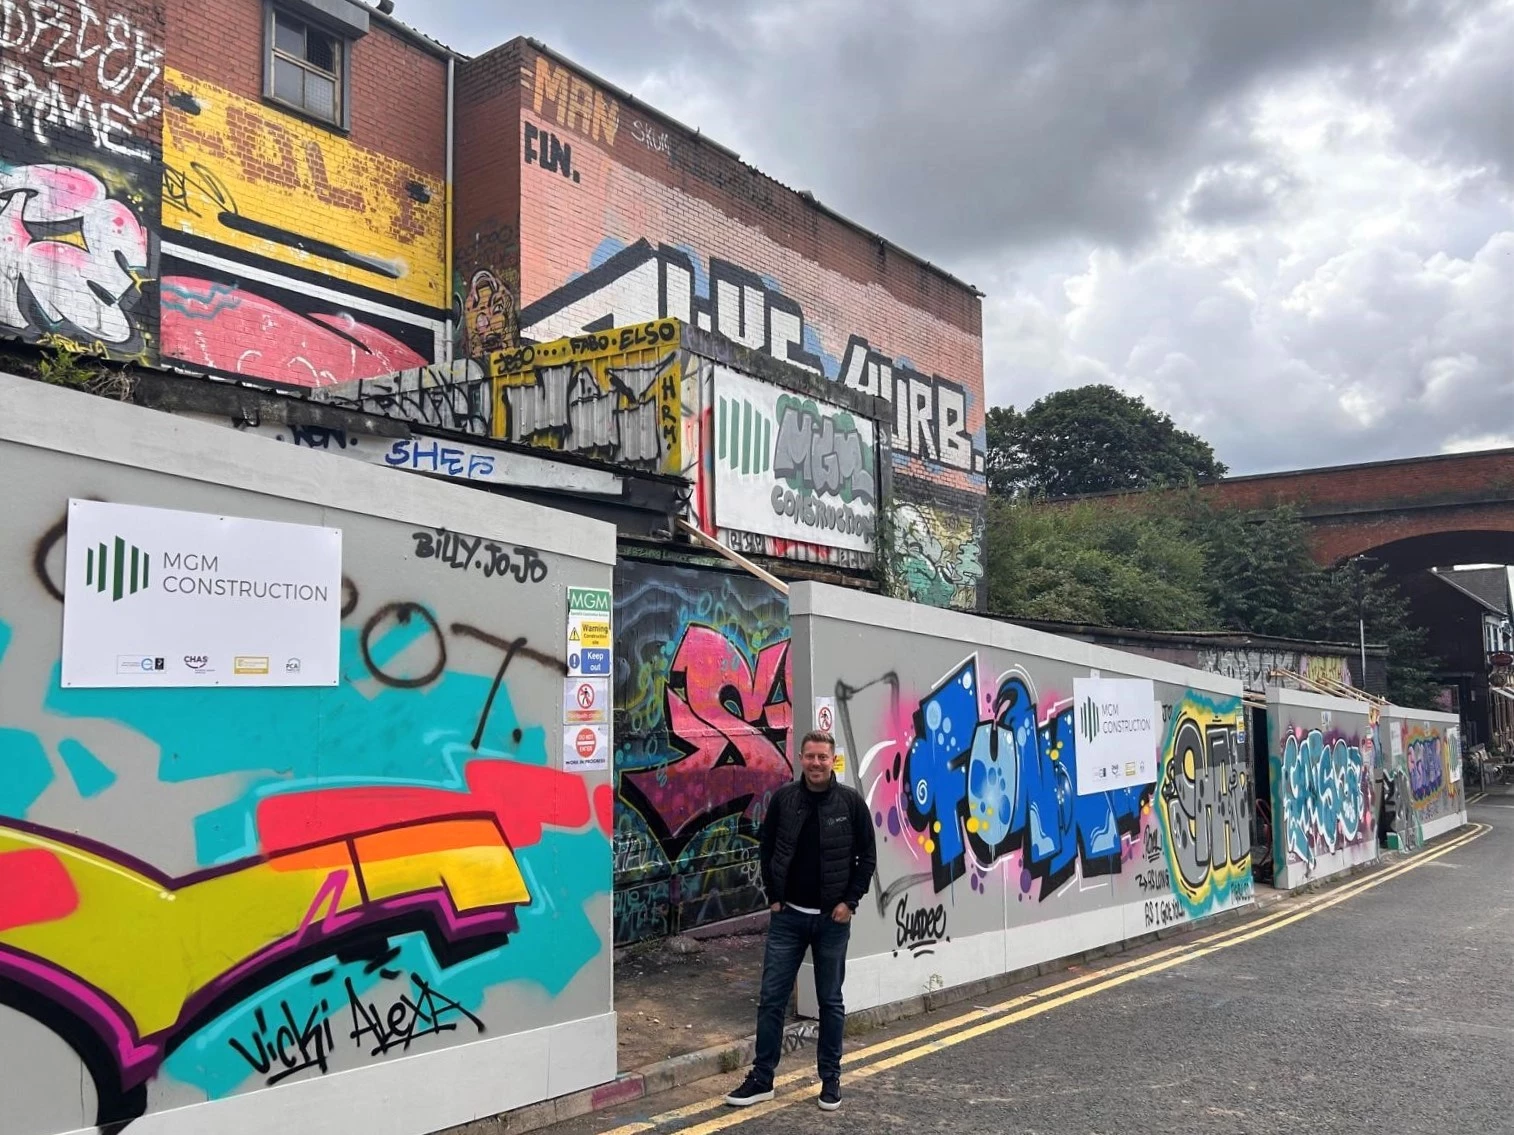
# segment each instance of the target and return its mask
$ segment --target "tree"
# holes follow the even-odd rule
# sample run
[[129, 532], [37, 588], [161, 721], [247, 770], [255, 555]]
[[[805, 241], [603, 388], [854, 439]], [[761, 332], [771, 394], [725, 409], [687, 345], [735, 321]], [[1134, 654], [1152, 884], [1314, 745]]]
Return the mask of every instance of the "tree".
[[1142, 629], [1195, 629], [1210, 626], [1202, 552], [1170, 517], [1152, 515], [1100, 501], [1085, 501], [1050, 509], [1028, 501], [990, 500], [987, 533], [989, 608], [994, 611], [1023, 617]]
[[1366, 641], [1388, 646], [1387, 695], [1396, 705], [1429, 707], [1440, 688], [1433, 674], [1439, 663], [1426, 653], [1426, 630], [1411, 623], [1409, 602], [1389, 576], [1386, 565], [1370, 570], [1355, 561], [1318, 572], [1299, 595], [1297, 624], [1313, 628], [1311, 637], [1337, 641], [1356, 641], [1360, 633], [1359, 618], [1364, 621]]
[[1365, 620], [1368, 641], [1389, 647], [1388, 696], [1401, 705], [1430, 705], [1434, 661], [1424, 655], [1425, 633], [1410, 623], [1408, 604], [1384, 569], [1369, 571], [1354, 563], [1322, 570], [1311, 558], [1307, 527], [1295, 510], [1284, 508], [1252, 512], [1213, 508], [1196, 495], [1179, 493], [1132, 500], [1088, 500], [1050, 505], [1026, 499], [990, 500], [987, 533], [989, 607], [998, 614], [1136, 629], [1177, 630], [1230, 630], [1305, 640], [1357, 642], [1359, 613]]
[[1176, 427], [1169, 416], [1151, 409], [1142, 400], [1107, 385], [1092, 385], [1048, 394], [1021, 413], [1010, 407], [991, 409], [987, 415], [987, 462], [990, 490], [1000, 496], [1022, 495], [1053, 496], [1187, 484], [1222, 477], [1227, 467], [1216, 460], [1210, 444]]
[[[1402, 705], [1429, 705], [1436, 689], [1431, 675], [1437, 663], [1425, 653], [1426, 632], [1411, 623], [1409, 604], [1383, 566], [1370, 571], [1354, 561], [1328, 570], [1317, 566], [1310, 553], [1307, 527], [1294, 509], [1285, 507], [1262, 511], [1214, 510], [1198, 501], [1187, 508], [1186, 527], [1205, 552], [1208, 599], [1219, 626], [1259, 634], [1320, 641], [1357, 642], [1360, 634], [1359, 618], [1365, 621], [1367, 641], [1388, 646], [1387, 694]], [[1354, 674], [1358, 686], [1366, 676]]]

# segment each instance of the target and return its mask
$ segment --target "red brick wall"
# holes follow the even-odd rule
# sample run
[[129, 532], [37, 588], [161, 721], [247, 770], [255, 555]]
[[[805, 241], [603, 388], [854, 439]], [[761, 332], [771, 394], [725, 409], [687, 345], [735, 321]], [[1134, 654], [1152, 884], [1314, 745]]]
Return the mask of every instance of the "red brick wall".
[[[351, 45], [351, 140], [355, 145], [386, 155], [439, 177], [445, 174], [445, 126], [446, 60], [399, 36], [373, 20], [369, 33]], [[251, 100], [263, 99], [264, 6], [262, 0], [175, 0], [167, 29], [168, 64]]]
[[164, 179], [160, 341], [163, 361], [186, 369], [298, 385], [317, 385], [385, 374], [430, 363], [448, 354], [445, 330], [452, 289], [446, 275], [446, 60], [376, 21], [348, 49], [350, 133], [264, 100], [265, 9], [262, 0], [176, 0], [169, 19], [163, 145]]
[[161, 182], [159, 152], [162, 117], [165, 5], [159, 0], [124, 0], [111, 6], [105, 18], [97, 6], [66, 0], [43, 4], [13, 2], [0, 5], [0, 213], [0, 336], [71, 346], [114, 357], [151, 359], [155, 355], [158, 323], [152, 283], [158, 272], [157, 213]]
[[[984, 404], [980, 301], [972, 290], [827, 212], [808, 199], [647, 108], [621, 98], [582, 72], [517, 40], [493, 62], [487, 82], [480, 76], [473, 102], [494, 98], [496, 111], [469, 130], [467, 148], [483, 144], [489, 153], [466, 162], [514, 157], [519, 187], [519, 335], [537, 341], [565, 336], [606, 320], [618, 326], [663, 316], [680, 318], [892, 401], [895, 496], [915, 508], [903, 530], [913, 532], [915, 596], [972, 605], [981, 571]], [[491, 211], [471, 204], [460, 212], [460, 247], [469, 224]], [[501, 84], [513, 85], [519, 111], [511, 116]], [[495, 190], [502, 196], [516, 184], [501, 179]]]
[[458, 352], [475, 358], [516, 343], [518, 336], [515, 319], [520, 295], [520, 150], [517, 124], [520, 105], [518, 81], [522, 43], [515, 41], [459, 65], [456, 83], [456, 212], [454, 220], [454, 291], [459, 300]]
[[1496, 491], [1514, 494], [1514, 451], [1503, 450], [1494, 452], [1437, 456], [1399, 461], [1300, 471], [1296, 473], [1229, 479], [1204, 489], [1206, 494], [1236, 508], [1260, 508], [1283, 502], [1306, 502], [1311, 512], [1370, 507], [1451, 502]]
[[1200, 489], [1207, 498], [1226, 507], [1259, 509], [1294, 504], [1311, 524], [1315, 558], [1328, 564], [1396, 542], [1421, 537], [1445, 537], [1487, 533], [1494, 543], [1459, 543], [1454, 554], [1447, 544], [1446, 556], [1501, 561], [1507, 550], [1497, 543], [1499, 533], [1514, 534], [1514, 449], [1491, 452], [1436, 456], [1224, 480]]

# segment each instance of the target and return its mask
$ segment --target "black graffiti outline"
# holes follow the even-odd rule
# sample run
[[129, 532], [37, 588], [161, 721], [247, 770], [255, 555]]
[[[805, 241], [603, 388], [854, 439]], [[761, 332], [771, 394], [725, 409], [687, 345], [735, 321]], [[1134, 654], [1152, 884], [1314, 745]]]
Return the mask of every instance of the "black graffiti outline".
[[[447, 661], [447, 647], [446, 638], [436, 617], [426, 606], [410, 601], [399, 601], [386, 604], [378, 609], [365, 623], [359, 637], [359, 647], [365, 667], [376, 680], [387, 686], [403, 689], [421, 688], [437, 680], [445, 670]], [[419, 614], [432, 630], [437, 649], [437, 658], [432, 668], [419, 677], [396, 677], [383, 670], [372, 657], [371, 642], [374, 631], [386, 617], [392, 616], [398, 625], [408, 625], [415, 614]]]
[[[442, 1015], [456, 1012], [472, 1022], [481, 1036], [486, 1030], [481, 1019], [428, 983], [419, 974], [411, 973], [410, 978], [417, 988], [418, 997], [413, 1001], [409, 993], [402, 993], [381, 1018], [376, 1003], [365, 1004], [359, 997], [350, 977], [344, 978], [353, 1024], [351, 1039], [361, 1046], [361, 1037], [371, 1033], [376, 1043], [369, 1056], [383, 1055], [396, 1048], [408, 1051], [413, 1042], [425, 1037], [457, 1030], [459, 1021], [443, 1022]], [[415, 1025], [424, 1020], [427, 1027], [417, 1032]], [[406, 1023], [407, 1011], [409, 1028], [401, 1032], [400, 1026]]]

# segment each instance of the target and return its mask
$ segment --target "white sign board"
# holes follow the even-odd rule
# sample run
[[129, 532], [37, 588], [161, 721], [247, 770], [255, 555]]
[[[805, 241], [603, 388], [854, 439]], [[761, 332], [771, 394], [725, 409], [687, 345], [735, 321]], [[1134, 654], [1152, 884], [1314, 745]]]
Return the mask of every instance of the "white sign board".
[[565, 771], [580, 772], [609, 770], [610, 765], [609, 740], [609, 728], [605, 725], [563, 725], [563, 766]]
[[837, 722], [836, 701], [835, 697], [815, 697], [814, 728], [835, 736]]
[[714, 519], [719, 527], [831, 547], [873, 553], [875, 544], [878, 456], [873, 422], [831, 404], [758, 381], [719, 365], [715, 366], [713, 432], [715, 496]]
[[1076, 767], [1078, 775], [1077, 792], [1081, 795], [1154, 783], [1157, 775], [1157, 750], [1160, 738], [1157, 726], [1160, 720], [1153, 681], [1141, 679], [1074, 678]]
[[92, 501], [69, 500], [61, 683], [66, 687], [327, 686], [338, 683], [342, 592], [341, 533], [338, 529]]

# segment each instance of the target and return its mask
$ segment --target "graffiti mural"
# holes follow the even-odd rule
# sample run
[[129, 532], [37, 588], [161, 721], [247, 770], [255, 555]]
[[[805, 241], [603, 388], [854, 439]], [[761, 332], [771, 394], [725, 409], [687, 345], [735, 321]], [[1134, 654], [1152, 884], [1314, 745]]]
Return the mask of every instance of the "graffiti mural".
[[[982, 889], [984, 875], [1001, 864], [1022, 890], [1046, 902], [1076, 873], [1083, 878], [1119, 873], [1146, 828], [1161, 826], [1161, 835], [1151, 846], [1166, 849], [1168, 871], [1162, 874], [1192, 916], [1226, 897], [1230, 883], [1249, 877], [1249, 780], [1233, 726], [1238, 709], [1188, 693], [1172, 710], [1160, 778], [1152, 788], [1077, 794], [1077, 740], [1070, 697], [1038, 698], [1030, 674], [1015, 667], [987, 689], [981, 687], [977, 657], [970, 657], [912, 710], [908, 745], [887, 762], [869, 789], [876, 822], [887, 838], [908, 837], [928, 858], [930, 882], [939, 893], [968, 875], [972, 890]], [[910, 876], [880, 889], [880, 905], [918, 881]], [[842, 696], [843, 719], [851, 729], [846, 697]]]
[[771, 793], [794, 777], [786, 752], [792, 718], [787, 607], [784, 597], [755, 579], [718, 572], [623, 561], [616, 568], [616, 804], [614, 845], [617, 943], [660, 935], [760, 909], [763, 903], [755, 833]]
[[943, 890], [966, 873], [968, 860], [981, 872], [1016, 852], [1025, 871], [1039, 882], [1039, 898], [1045, 901], [1080, 867], [1086, 875], [1119, 871], [1123, 837], [1139, 834], [1142, 798], [1134, 789], [1077, 796], [1076, 746], [1071, 699], [1038, 702], [1031, 679], [1024, 671], [1013, 671], [999, 678], [984, 721], [976, 709], [982, 697], [977, 658], [969, 659], [921, 702], [914, 715], [914, 735], [904, 756], [900, 786], [906, 817], [920, 844], [930, 856], [935, 890]]
[[1376, 840], [1374, 781], [1376, 773], [1376, 743], [1372, 727], [1352, 735], [1289, 723], [1281, 728], [1276, 748], [1269, 757], [1276, 804], [1273, 809], [1274, 862], [1281, 867], [1279, 885], [1291, 886], [1296, 871], [1309, 878], [1323, 859], [1350, 848], [1373, 852]]
[[438, 176], [352, 143], [343, 137], [169, 67], [163, 136], [162, 227], [173, 258], [165, 261], [162, 294], [163, 356], [198, 370], [306, 386], [368, 378], [426, 365], [438, 357], [449, 292], [445, 277], [445, 188]]
[[707, 395], [711, 413], [707, 447], [712, 451], [707, 466], [713, 468], [714, 519], [722, 531], [765, 534], [777, 543], [803, 541], [870, 554], [875, 546], [878, 469], [874, 424], [832, 404], [795, 394], [716, 364], [713, 384]]
[[891, 579], [898, 597], [929, 605], [974, 608], [984, 569], [982, 519], [931, 506], [901, 502], [893, 508], [892, 519]]
[[1249, 648], [1214, 649], [1199, 651], [1197, 663], [1201, 669], [1240, 679], [1249, 692], [1264, 695], [1268, 686], [1276, 684], [1276, 680], [1269, 678], [1273, 671], [1281, 670], [1299, 674], [1315, 682], [1326, 682], [1349, 686], [1353, 684], [1353, 675], [1346, 657], [1338, 655], [1318, 655], [1291, 651]]
[[444, 187], [439, 178], [382, 154], [362, 149], [341, 136], [169, 67], [166, 78], [169, 93], [163, 142], [165, 228], [265, 259], [290, 264], [317, 264], [322, 276], [437, 309], [446, 307]]
[[114, 194], [100, 178], [85, 168], [63, 165], [33, 165], [8, 168], [0, 163], [0, 327], [36, 340], [54, 336], [112, 356], [140, 355], [148, 341], [142, 311], [143, 288], [153, 257], [153, 241], [128, 196]]
[[[24, 1019], [62, 1040], [94, 1087], [67, 1100], [28, 1100], [21, 1131], [126, 1125], [145, 1114], [363, 1067], [371, 1063], [553, 1023], [551, 1003], [607, 957], [593, 906], [608, 914], [610, 786], [555, 769], [562, 609], [541, 601], [541, 579], [573, 575], [573, 561], [531, 549], [512, 549], [542, 569], [524, 573], [438, 572], [407, 526], [343, 513], [346, 562], [338, 686], [325, 688], [124, 691], [61, 687], [56, 632], [64, 526], [46, 518], [10, 546], [0, 607], [0, 967], [4, 1028]], [[507, 617], [498, 603], [501, 586], [517, 595]], [[19, 1071], [0, 1067], [7, 1101]]]
[[590, 326], [615, 326], [661, 318], [677, 319], [713, 331], [753, 349], [836, 380], [865, 393], [888, 399], [893, 405], [892, 447], [896, 453], [983, 477], [984, 448], [968, 427], [968, 395], [966, 389], [939, 376], [922, 374], [871, 349], [864, 337], [852, 335], [841, 358], [823, 355], [799, 305], [768, 280], [719, 257], [699, 265], [685, 250], [641, 240], [626, 246], [557, 291], [523, 308], [518, 316], [521, 335], [536, 340], [578, 335]]
[[363, 413], [404, 420], [416, 424], [487, 437], [492, 433], [494, 390], [478, 360], [459, 359], [450, 364], [420, 367], [374, 378], [334, 384], [311, 390], [311, 399]]
[[[964, 614], [924, 618], [918, 605], [812, 582], [792, 587], [795, 708], [833, 699], [846, 778], [867, 800], [878, 840], [878, 871], [853, 927], [848, 994], [874, 1004], [995, 975], [1170, 928], [1251, 902], [1251, 759], [1237, 739], [1243, 710], [1238, 683]], [[1151, 757], [1146, 784], [1135, 779], [1138, 753], [1125, 749], [1129, 779], [1114, 788], [1079, 787], [1080, 762], [1090, 761], [1101, 738], [1095, 729], [1078, 730], [1074, 691], [1089, 674], [1151, 684], [1132, 699]]]
[[495, 385], [494, 437], [667, 473], [683, 472], [683, 376], [679, 324], [664, 320], [498, 353], [490, 356], [489, 369]]
[[398, 320], [367, 313], [358, 319], [347, 307], [195, 264], [165, 255], [161, 294], [161, 345], [163, 356], [211, 373], [268, 380], [303, 387], [341, 383], [424, 366], [432, 356], [433, 333]]
[[100, 10], [86, 0], [62, 0], [42, 5], [0, 4], [0, 333], [58, 348], [122, 359], [145, 358], [156, 338], [157, 227], [162, 76], [161, 13], [153, 4], [133, 4], [122, 10]]
[[[981, 305], [974, 291], [759, 173], [727, 151], [642, 107], [625, 104], [590, 75], [534, 50], [521, 51], [519, 70], [520, 121], [500, 143], [519, 147], [519, 252], [508, 264], [518, 270], [516, 328], [523, 341], [545, 341], [671, 317], [885, 403], [884, 426], [877, 440], [897, 473], [893, 497], [953, 514], [971, 534], [981, 529], [986, 490]], [[965, 554], [947, 570], [970, 573], [965, 584], [914, 588], [929, 601], [976, 607], [982, 563]], [[804, 541], [724, 525], [742, 551], [773, 555], [773, 540]], [[864, 550], [849, 547], [823, 556], [798, 555], [841, 567], [867, 569]], [[950, 558], [961, 543], [936, 525], [932, 534]]]

